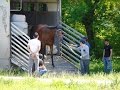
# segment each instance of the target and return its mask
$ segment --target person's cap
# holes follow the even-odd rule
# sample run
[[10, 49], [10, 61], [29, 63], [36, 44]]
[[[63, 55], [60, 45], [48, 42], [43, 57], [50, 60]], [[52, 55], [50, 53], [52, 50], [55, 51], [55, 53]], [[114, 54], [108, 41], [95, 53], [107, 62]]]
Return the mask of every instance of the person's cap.
[[87, 37], [83, 37], [83, 39], [87, 40], [89, 38]]
[[80, 42], [84, 44], [85, 44], [85, 40], [83, 39], [81, 39]]

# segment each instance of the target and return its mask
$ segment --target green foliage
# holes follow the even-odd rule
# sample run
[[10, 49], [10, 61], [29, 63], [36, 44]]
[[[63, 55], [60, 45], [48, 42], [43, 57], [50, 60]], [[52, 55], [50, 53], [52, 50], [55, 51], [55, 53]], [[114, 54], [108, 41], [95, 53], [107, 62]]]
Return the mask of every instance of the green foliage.
[[84, 34], [86, 34], [84, 25], [79, 22], [81, 21], [83, 16], [84, 16], [85, 12], [87, 12], [88, 7], [87, 6], [82, 0], [63, 0], [62, 3], [62, 14], [63, 18], [62, 16], [62, 21], [74, 28], [79, 31], [83, 33]]
[[[94, 28], [96, 39], [95, 39], [97, 43], [96, 44], [96, 49], [101, 50], [97, 48], [103, 48], [103, 42], [105, 38], [108, 38], [110, 41], [111, 46], [112, 44], [114, 54], [115, 56], [119, 56], [120, 54], [119, 47], [120, 39], [119, 35], [120, 37], [120, 31], [119, 33], [120, 27], [119, 28], [120, 16], [120, 7], [119, 9], [120, 4], [115, 3], [111, 1], [105, 1], [101, 3], [97, 8], [95, 12], [95, 18], [96, 16], [94, 23]], [[102, 54], [103, 53], [99, 53], [100, 57]]]
[[[103, 47], [104, 43], [104, 39], [107, 38], [110, 40], [110, 44], [112, 45], [113, 49], [114, 56], [120, 56], [120, 49], [119, 45], [120, 41], [120, 2], [115, 0], [63, 0], [62, 3], [62, 18], [63, 22], [64, 22], [74, 28], [80, 32], [85, 35], [87, 35], [86, 32], [85, 24], [82, 22], [86, 22], [89, 26], [89, 24], [92, 24], [92, 30], [93, 30], [95, 46], [91, 49], [93, 49], [93, 53], [91, 54], [95, 54], [96, 57], [102, 57]], [[93, 16], [91, 18], [92, 10], [94, 11]], [[100, 3], [95, 4], [95, 2], [99, 2]]]
[[16, 67], [12, 68], [8, 70], [9, 69], [4, 70], [0, 70], [0, 75], [5, 76], [10, 76], [8, 75], [13, 76], [26, 76], [27, 74], [28, 73], [19, 68], [14, 68]]

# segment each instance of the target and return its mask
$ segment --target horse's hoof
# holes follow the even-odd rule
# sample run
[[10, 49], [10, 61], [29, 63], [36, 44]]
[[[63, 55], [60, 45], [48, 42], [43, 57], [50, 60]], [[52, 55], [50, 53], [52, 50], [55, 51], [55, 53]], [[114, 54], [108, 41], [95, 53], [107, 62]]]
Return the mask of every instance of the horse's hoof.
[[55, 67], [55, 65], [51, 65], [53, 66], [54, 69]]

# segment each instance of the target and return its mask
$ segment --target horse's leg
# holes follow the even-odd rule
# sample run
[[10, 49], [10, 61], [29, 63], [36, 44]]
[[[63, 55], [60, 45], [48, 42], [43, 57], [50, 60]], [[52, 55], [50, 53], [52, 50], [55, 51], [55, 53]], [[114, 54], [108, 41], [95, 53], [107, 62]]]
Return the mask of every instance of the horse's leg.
[[52, 66], [55, 67], [53, 59], [53, 45], [50, 46], [51, 58], [52, 62]]
[[44, 61], [45, 57], [44, 59], [45, 51], [45, 44], [43, 44], [42, 47], [42, 54], [43, 58], [42, 56], [43, 63]]

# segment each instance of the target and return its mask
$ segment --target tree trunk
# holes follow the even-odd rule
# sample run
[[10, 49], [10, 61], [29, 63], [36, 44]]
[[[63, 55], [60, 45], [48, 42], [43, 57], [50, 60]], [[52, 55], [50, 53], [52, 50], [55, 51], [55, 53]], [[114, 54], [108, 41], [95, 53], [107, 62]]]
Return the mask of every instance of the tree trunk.
[[92, 48], [95, 48], [95, 45], [94, 34], [93, 30], [92, 25], [85, 25], [86, 30], [88, 38], [88, 42], [89, 41]]
[[95, 46], [94, 35], [95, 34], [93, 30], [93, 26], [94, 16], [94, 10], [89, 11], [88, 13], [85, 13], [87, 14], [83, 17], [82, 22], [85, 26], [86, 31], [88, 38], [89, 41], [92, 48], [96, 47]]
[[85, 16], [82, 18], [82, 22], [85, 26], [86, 31], [87, 33], [88, 39], [90, 43], [92, 48], [95, 48], [95, 39], [94, 41], [95, 35], [93, 27], [93, 24], [95, 16], [95, 13], [94, 13], [97, 6], [101, 0], [94, 0], [96, 1], [92, 4], [91, 0], [87, 1], [89, 0], [85, 0], [86, 4], [88, 5], [89, 9]]

